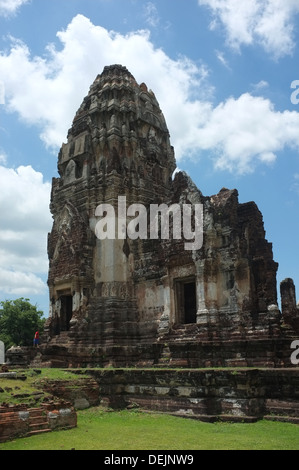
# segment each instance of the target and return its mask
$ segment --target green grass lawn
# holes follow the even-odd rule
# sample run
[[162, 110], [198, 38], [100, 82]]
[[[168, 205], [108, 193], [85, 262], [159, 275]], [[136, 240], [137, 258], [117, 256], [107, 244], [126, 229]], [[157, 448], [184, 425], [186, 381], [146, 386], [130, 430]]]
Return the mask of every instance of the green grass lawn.
[[267, 421], [260, 421], [254, 424], [232, 423], [220, 423], [211, 424], [189, 419], [180, 418], [167, 415], [142, 413], [134, 411], [108, 412], [104, 411], [99, 408], [93, 408], [78, 412], [78, 427], [71, 430], [53, 432], [16, 440], [0, 444], [0, 450], [116, 450], [235, 450], [299, 450], [299, 426], [292, 424]]

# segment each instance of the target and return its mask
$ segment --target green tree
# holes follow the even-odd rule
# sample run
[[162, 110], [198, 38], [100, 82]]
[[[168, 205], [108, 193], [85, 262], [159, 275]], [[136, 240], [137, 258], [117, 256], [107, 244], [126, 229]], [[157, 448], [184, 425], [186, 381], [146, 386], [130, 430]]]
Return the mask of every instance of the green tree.
[[31, 346], [33, 343], [34, 332], [37, 330], [42, 334], [45, 321], [42, 311], [38, 311], [36, 306], [32, 305], [29, 301], [29, 299], [20, 298], [15, 300], [0, 301], [0, 339], [4, 342], [6, 349], [10, 348], [12, 346]]

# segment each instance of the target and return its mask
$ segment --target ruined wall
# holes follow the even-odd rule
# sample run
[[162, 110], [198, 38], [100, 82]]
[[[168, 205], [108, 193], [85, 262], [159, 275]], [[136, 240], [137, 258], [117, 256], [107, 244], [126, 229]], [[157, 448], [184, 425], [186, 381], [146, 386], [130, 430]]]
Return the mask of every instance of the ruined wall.
[[256, 369], [246, 370], [217, 370], [207, 369], [205, 370], [126, 370], [90, 370], [86, 372], [93, 376], [99, 383], [99, 391], [102, 404], [112, 408], [138, 407], [144, 410], [156, 411], [173, 414], [179, 416], [209, 421], [222, 420], [248, 422], [264, 419], [287, 421], [299, 423], [298, 397], [299, 370], [268, 369], [260, 370]]

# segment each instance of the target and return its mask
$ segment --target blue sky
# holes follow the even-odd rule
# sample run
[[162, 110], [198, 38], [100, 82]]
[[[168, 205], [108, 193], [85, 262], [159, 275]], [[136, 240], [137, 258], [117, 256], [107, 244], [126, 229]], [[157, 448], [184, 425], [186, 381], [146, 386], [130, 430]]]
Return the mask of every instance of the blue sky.
[[126, 66], [139, 83], [144, 82], [154, 91], [167, 121], [179, 168], [187, 172], [205, 196], [216, 194], [223, 187], [238, 189], [240, 202], [255, 201], [263, 214], [267, 240], [273, 243], [274, 258], [279, 263], [278, 284], [286, 277], [292, 277], [299, 290], [299, 67], [299, 0], [0, 0], [0, 300], [27, 297], [48, 315], [47, 262], [47, 234], [51, 229], [52, 220], [49, 211], [51, 179], [57, 175], [57, 156], [75, 114], [95, 77], [107, 65], [118, 63]]

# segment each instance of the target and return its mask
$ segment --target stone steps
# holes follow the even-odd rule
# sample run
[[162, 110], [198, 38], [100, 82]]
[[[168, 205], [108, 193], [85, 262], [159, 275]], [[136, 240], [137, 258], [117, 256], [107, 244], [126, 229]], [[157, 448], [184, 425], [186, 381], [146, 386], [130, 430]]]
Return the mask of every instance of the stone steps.
[[29, 427], [30, 429], [28, 434], [29, 436], [39, 434], [39, 433], [50, 432], [51, 430], [49, 427], [46, 415], [44, 411], [40, 409], [29, 409]]
[[77, 426], [77, 417], [75, 409], [70, 402], [63, 401], [57, 403], [53, 402], [43, 405], [39, 408], [28, 408], [19, 405], [13, 406], [0, 406], [0, 442], [4, 442], [11, 439], [15, 439], [19, 437], [25, 437], [53, 431], [53, 430], [70, 429]]

